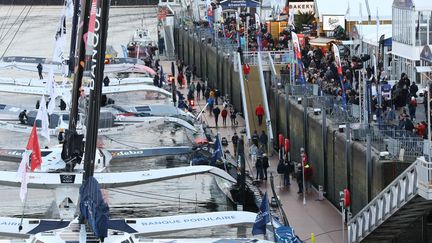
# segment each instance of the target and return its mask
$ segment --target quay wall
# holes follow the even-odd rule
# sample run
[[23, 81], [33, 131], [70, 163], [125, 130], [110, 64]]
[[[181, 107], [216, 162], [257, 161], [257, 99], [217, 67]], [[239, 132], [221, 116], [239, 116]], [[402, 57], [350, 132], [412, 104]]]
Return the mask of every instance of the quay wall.
[[[305, 146], [314, 174], [312, 183], [316, 188], [320, 185], [324, 187], [325, 195], [335, 206], [339, 207], [339, 192], [348, 187], [351, 193], [351, 210], [354, 215], [363, 208], [366, 204], [401, 172], [407, 166], [393, 161], [383, 161], [379, 159], [379, 152], [372, 149], [372, 174], [368, 180], [366, 161], [366, 147], [364, 143], [357, 141], [348, 141], [344, 131], [340, 131], [337, 125], [332, 123], [330, 119], [326, 119], [326, 125], [323, 129], [323, 114], [315, 114], [311, 108], [305, 108], [303, 104], [298, 102], [296, 97], [287, 97], [284, 91], [271, 86], [270, 80], [266, 80], [273, 131], [275, 135], [274, 147], [277, 147], [277, 135], [280, 133], [290, 138], [290, 155], [292, 161], [300, 162], [300, 148]], [[233, 56], [236, 52], [231, 52], [229, 55], [211, 44], [211, 39], [183, 29], [175, 29], [177, 53], [178, 58], [184, 60], [189, 65], [197, 65], [197, 75], [203, 80], [207, 80], [209, 86], [218, 88], [223, 96], [227, 94], [237, 110], [242, 110], [239, 76], [234, 67]], [[297, 187], [293, 183], [292, 187]]]

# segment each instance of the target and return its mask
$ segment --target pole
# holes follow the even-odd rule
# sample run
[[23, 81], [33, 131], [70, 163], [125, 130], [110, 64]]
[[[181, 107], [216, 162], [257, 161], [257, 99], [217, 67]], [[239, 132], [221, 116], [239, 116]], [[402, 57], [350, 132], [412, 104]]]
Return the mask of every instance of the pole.
[[[89, 177], [93, 175], [96, 151], [96, 146], [98, 130], [101, 103], [102, 83], [104, 72], [104, 67], [106, 44], [108, 25], [109, 10], [110, 0], [91, 0], [96, 3], [94, 30], [94, 39], [91, 43], [93, 44], [92, 67], [91, 78], [92, 76], [93, 88], [90, 84], [89, 112], [87, 121], [86, 141], [85, 145], [84, 164], [84, 171], [83, 181], [86, 181]], [[91, 15], [89, 19], [93, 19]]]
[[75, 54], [77, 42], [78, 23], [79, 11], [80, 0], [75, 0], [74, 3], [74, 11], [72, 23], [71, 38], [70, 48], [69, 57], [69, 74], [70, 74], [74, 73], [75, 61]]
[[88, 28], [89, 18], [88, 18], [91, 8], [91, 0], [81, 0], [81, 5], [82, 7], [79, 28], [80, 26], [78, 38], [79, 39], [78, 48], [78, 60], [73, 64], [77, 64], [75, 68], [73, 85], [70, 115], [70, 120], [68, 128], [70, 130], [75, 131], [77, 123], [78, 117], [78, 101], [80, 94], [79, 89], [82, 85], [82, 80], [85, 63], [86, 48], [84, 38], [84, 34], [88, 33]]
[[345, 209], [343, 205], [343, 203], [341, 203], [342, 207], [342, 243], [344, 243], [345, 235], [344, 230], [345, 232]]

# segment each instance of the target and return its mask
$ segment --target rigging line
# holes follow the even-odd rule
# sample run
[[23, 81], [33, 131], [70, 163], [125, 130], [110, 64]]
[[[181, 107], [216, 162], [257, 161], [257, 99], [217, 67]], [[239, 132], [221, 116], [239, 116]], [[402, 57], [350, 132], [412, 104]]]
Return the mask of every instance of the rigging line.
[[[128, 189], [122, 188], [124, 189], [117, 189], [115, 190], [120, 190], [127, 191], [132, 193], [147, 194], [154, 196], [158, 196], [163, 197], [175, 199], [178, 201], [178, 196], [170, 196], [153, 193], [140, 191], [130, 190], [132, 189]], [[181, 198], [184, 200], [191, 201], [189, 202], [194, 202], [197, 200], [193, 199]]]
[[19, 14], [9, 28], [5, 34], [0, 38], [0, 42], [2, 42], [6, 37], [18, 21], [19, 19], [20, 18], [27, 7], [27, 5], [25, 5]]
[[[141, 198], [149, 199], [160, 200], [160, 198], [148, 197], [140, 195], [132, 194], [134, 193], [125, 192], [114, 189], [108, 189], [108, 190], [113, 192], [122, 194], [127, 195], [133, 196]], [[176, 198], [178, 199], [172, 200], [165, 199], [166, 202], [170, 202], [177, 203], [181, 202], [182, 203], [192, 204], [196, 204], [196, 201], [185, 201], [180, 198], [180, 201], [178, 197]], [[203, 203], [208, 203], [206, 202], [200, 202]], [[199, 201], [198, 203], [200, 203]]]
[[14, 6], [13, 3], [15, 1], [12, 1], [12, 5], [10, 5], [8, 10], [7, 11], [5, 18], [2, 22], [1, 26], [0, 27], [0, 39], [1, 39], [4, 32], [6, 28], [5, 26], [6, 26], [9, 21], [10, 18], [12, 14], [12, 10]]
[[33, 5], [33, 0], [30, 0], [31, 2], [30, 8], [28, 10], [22, 21], [18, 27], [18, 28], [15, 33], [7, 47], [3, 53], [0, 59], [2, 59], [8, 50], [11, 45], [13, 41], [17, 35], [19, 31], [29, 14], [33, 6], [32, 3]]

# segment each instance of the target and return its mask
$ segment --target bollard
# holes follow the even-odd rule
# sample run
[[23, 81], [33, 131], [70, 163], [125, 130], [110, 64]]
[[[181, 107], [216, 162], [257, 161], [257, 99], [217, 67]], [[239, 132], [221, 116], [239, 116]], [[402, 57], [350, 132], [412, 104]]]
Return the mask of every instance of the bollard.
[[315, 243], [315, 234], [313, 233], [311, 233], [311, 243]]
[[326, 192], [324, 191], [324, 187], [320, 185], [318, 185], [318, 199], [316, 200], [321, 201], [325, 200], [324, 199], [324, 195]]

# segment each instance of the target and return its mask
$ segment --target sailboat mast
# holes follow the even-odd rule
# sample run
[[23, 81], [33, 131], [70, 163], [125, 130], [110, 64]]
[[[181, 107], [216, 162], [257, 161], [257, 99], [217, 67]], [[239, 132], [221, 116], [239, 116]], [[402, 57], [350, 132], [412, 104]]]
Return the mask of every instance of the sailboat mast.
[[[86, 44], [84, 36], [88, 31], [89, 18], [91, 7], [91, 0], [81, 0], [81, 10], [79, 29], [78, 38], [79, 42], [77, 47], [78, 51], [78, 56], [76, 60], [74, 55], [74, 57], [72, 57], [75, 68], [73, 86], [72, 91], [72, 95], [70, 115], [70, 120], [68, 128], [69, 130], [74, 131], [76, 130], [78, 115], [78, 101], [80, 94], [79, 90], [82, 85], [82, 81], [83, 73], [85, 65], [86, 49]], [[76, 2], [80, 1], [80, 0], [75, 0]], [[70, 46], [74, 45], [72, 42]]]
[[71, 75], [74, 71], [75, 63], [75, 50], [76, 52], [78, 26], [79, 14], [80, 0], [74, 0], [74, 7], [72, 23], [71, 38], [70, 50], [69, 55], [69, 72]]
[[85, 145], [84, 166], [84, 170], [85, 170], [83, 178], [84, 181], [93, 175], [94, 169], [98, 128], [100, 113], [102, 90], [102, 83], [104, 72], [104, 67], [108, 26], [110, 0], [92, 0], [92, 5], [96, 6], [95, 13], [92, 8], [91, 14], [96, 14], [96, 18], [94, 26], [94, 38], [92, 42], [94, 48], [93, 50], [91, 63], [91, 74], [92, 82], [90, 86], [89, 108], [87, 122], [86, 141]]

